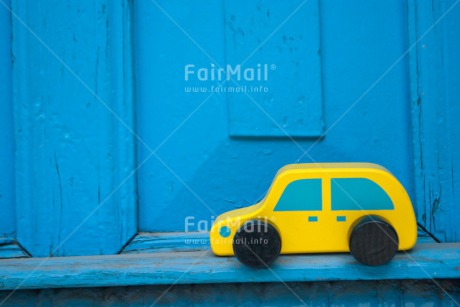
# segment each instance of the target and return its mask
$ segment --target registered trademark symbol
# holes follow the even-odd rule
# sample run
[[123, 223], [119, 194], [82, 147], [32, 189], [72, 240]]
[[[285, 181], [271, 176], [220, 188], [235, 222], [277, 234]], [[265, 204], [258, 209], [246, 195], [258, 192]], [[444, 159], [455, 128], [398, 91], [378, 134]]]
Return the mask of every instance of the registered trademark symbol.
[[276, 68], [277, 68], [275, 64], [271, 64], [270, 67], [271, 70], [276, 70]]

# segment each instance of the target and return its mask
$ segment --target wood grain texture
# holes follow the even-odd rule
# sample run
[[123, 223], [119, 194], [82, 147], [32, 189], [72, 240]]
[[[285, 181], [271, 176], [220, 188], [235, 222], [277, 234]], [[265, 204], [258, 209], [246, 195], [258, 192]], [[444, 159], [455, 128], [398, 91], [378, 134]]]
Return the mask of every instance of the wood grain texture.
[[215, 257], [210, 250], [185, 252], [163, 252], [147, 254], [127, 254], [108, 256], [94, 256], [12, 259], [0, 260], [0, 271], [1, 289], [16, 289], [82, 287], [101, 287], [127, 285], [188, 284], [245, 282], [270, 282], [356, 280], [460, 278], [460, 243], [419, 244], [409, 254], [400, 253], [387, 265], [376, 267], [365, 266], [358, 263], [349, 254], [307, 255], [281, 256], [270, 270], [264, 269], [252, 269], [244, 266], [234, 257]]
[[134, 137], [129, 130], [133, 129], [132, 64], [130, 46], [130, 6], [127, 0], [108, 1], [104, 0], [86, 1], [32, 2], [17, 0], [12, 3], [13, 52], [14, 60], [13, 70], [16, 156], [16, 184], [17, 240], [34, 256], [100, 254], [115, 254], [133, 236], [137, 229], [136, 214], [135, 178], [130, 175], [135, 168], [134, 147]]
[[460, 6], [457, 2], [449, 0], [437, 1], [412, 1], [408, 1], [409, 51], [410, 76], [411, 82], [410, 93], [412, 113], [412, 126], [414, 142], [415, 202], [417, 209], [417, 219], [431, 233], [438, 239], [442, 241], [456, 241], [460, 240], [457, 223], [457, 215], [460, 199], [458, 194], [460, 166], [458, 162], [460, 158], [460, 143], [456, 140], [460, 139], [460, 125], [458, 119], [460, 115], [460, 105], [457, 98], [460, 93], [460, 81], [458, 74], [460, 63], [458, 56], [458, 50], [460, 46], [460, 38], [453, 29], [458, 29], [460, 25]]

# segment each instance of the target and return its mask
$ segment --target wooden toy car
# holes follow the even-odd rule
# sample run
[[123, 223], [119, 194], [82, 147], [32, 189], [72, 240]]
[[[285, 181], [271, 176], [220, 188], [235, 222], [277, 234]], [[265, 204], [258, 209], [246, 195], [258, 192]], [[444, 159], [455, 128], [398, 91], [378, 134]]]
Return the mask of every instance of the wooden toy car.
[[314, 164], [292, 164], [281, 168], [274, 179], [266, 196], [258, 204], [224, 213], [217, 218], [210, 232], [210, 239], [212, 250], [216, 255], [223, 256], [235, 255], [242, 263], [256, 267], [263, 267], [272, 263], [280, 254], [350, 252], [359, 262], [369, 265], [381, 265], [391, 260], [398, 250], [408, 250], [415, 245], [417, 237], [417, 226], [411, 201], [405, 189], [389, 171], [379, 165], [368, 163], [316, 163]]

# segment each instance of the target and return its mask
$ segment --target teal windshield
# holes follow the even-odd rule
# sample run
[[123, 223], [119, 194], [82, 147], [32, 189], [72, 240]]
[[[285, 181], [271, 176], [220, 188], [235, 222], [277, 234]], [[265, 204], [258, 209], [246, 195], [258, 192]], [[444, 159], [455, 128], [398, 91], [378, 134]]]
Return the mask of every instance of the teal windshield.
[[274, 211], [318, 211], [322, 210], [322, 194], [321, 179], [304, 179], [291, 182], [285, 189], [276, 206]]

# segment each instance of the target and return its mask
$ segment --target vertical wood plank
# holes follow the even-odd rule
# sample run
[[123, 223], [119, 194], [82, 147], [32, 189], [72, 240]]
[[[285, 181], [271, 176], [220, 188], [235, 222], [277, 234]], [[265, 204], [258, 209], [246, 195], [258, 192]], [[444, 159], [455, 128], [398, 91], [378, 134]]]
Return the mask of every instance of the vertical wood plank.
[[[13, 236], [15, 232], [14, 184], [14, 148], [13, 125], [12, 97], [11, 92], [12, 61], [11, 52], [11, 21], [9, 11], [4, 6], [0, 5], [0, 111], [0, 184], [0, 206], [2, 213], [0, 216], [0, 237], [5, 236]], [[6, 1], [7, 6], [10, 1]]]
[[135, 177], [130, 175], [135, 168], [134, 151], [134, 137], [129, 130], [133, 128], [133, 99], [132, 95], [130, 7], [128, 0], [106, 1], [31, 1], [13, 0], [13, 52], [15, 60], [13, 67], [15, 118], [15, 136], [17, 147], [16, 165], [18, 241], [34, 256], [100, 254], [117, 253], [136, 231], [136, 214]]
[[418, 215], [418, 221], [422, 223], [426, 229], [441, 241], [456, 241], [460, 238], [455, 221], [459, 211], [458, 182], [458, 173], [459, 167], [457, 162], [460, 158], [460, 145], [458, 141], [460, 106], [458, 99], [460, 88], [458, 77], [458, 71], [460, 67], [458, 56], [454, 56], [460, 46], [460, 40], [455, 29], [459, 29], [460, 5], [454, 5], [456, 1], [424, 1], [418, 2], [410, 0], [408, 4], [410, 45], [413, 46], [410, 53], [411, 95], [416, 193], [416, 199]]

